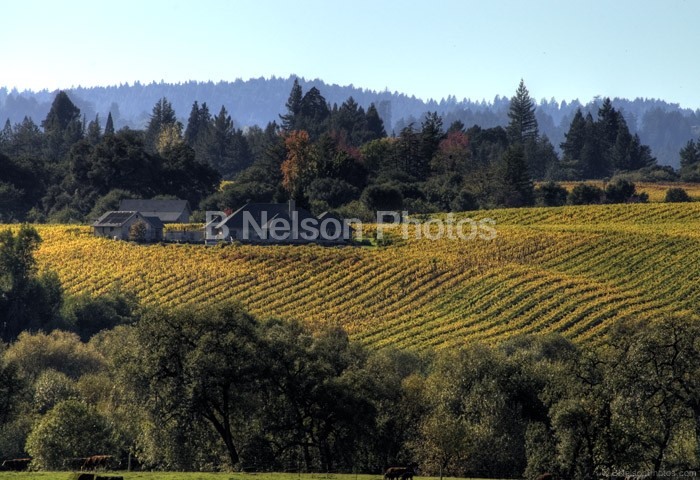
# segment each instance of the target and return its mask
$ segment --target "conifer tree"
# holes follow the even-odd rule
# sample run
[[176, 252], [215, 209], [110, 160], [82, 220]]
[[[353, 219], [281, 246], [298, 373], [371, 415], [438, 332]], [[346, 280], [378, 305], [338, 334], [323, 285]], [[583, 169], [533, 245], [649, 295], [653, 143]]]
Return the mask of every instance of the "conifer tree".
[[524, 143], [528, 140], [536, 140], [538, 136], [538, 125], [535, 116], [535, 105], [522, 79], [514, 96], [511, 98], [508, 116], [510, 120], [507, 129], [509, 140], [513, 143]]
[[279, 116], [282, 121], [282, 129], [288, 132], [297, 128], [296, 122], [297, 118], [301, 111], [301, 105], [303, 94], [301, 87], [299, 84], [298, 78], [295, 78], [286, 106], [287, 110], [287, 114]]
[[534, 204], [534, 187], [528, 172], [523, 145], [517, 143], [506, 150], [497, 169], [497, 179], [498, 183], [496, 197], [496, 203], [508, 207], [518, 207], [532, 205]]
[[420, 164], [417, 170], [420, 179], [423, 180], [429, 173], [429, 168], [430, 162], [438, 150], [440, 143], [444, 139], [443, 123], [442, 118], [435, 112], [429, 112], [425, 117], [421, 125], [421, 133]]
[[689, 140], [686, 145], [680, 151], [680, 167], [681, 179], [685, 181], [696, 181], [700, 180], [700, 142], [696, 142], [693, 140]]
[[95, 145], [100, 142], [102, 134], [99, 119], [99, 114], [96, 114], [95, 119], [88, 124], [87, 132], [86, 136], [88, 141], [93, 145]]
[[114, 135], [115, 131], [113, 119], [111, 111], [110, 111], [108, 115], [107, 120], [105, 126], [104, 134], [105, 136], [110, 135]]
[[363, 143], [381, 138], [388, 136], [387, 135], [383, 122], [373, 102], [366, 111], [366, 122], [368, 134], [367, 138], [365, 138]]
[[44, 130], [47, 156], [49, 160], [55, 162], [63, 159], [72, 145], [82, 138], [83, 128], [80, 115], [80, 109], [76, 107], [64, 91], [59, 91], [55, 98], [49, 111], [45, 119], [41, 125]]
[[0, 151], [7, 151], [11, 143], [12, 139], [12, 127], [9, 118], [5, 122], [4, 128], [0, 132]]
[[[154, 105], [150, 119], [146, 128], [145, 139], [145, 143], [146, 147], [150, 153], [156, 153], [158, 140], [161, 136], [161, 132], [165, 126], [175, 126], [179, 124], [177, 120], [175, 112], [167, 98], [163, 97]], [[179, 128], [181, 129], [181, 124]]]
[[205, 101], [200, 108], [196, 100], [192, 107], [185, 132], [184, 137], [185, 142], [194, 149], [200, 140], [206, 136], [207, 130], [209, 128], [212, 118], [207, 105]]

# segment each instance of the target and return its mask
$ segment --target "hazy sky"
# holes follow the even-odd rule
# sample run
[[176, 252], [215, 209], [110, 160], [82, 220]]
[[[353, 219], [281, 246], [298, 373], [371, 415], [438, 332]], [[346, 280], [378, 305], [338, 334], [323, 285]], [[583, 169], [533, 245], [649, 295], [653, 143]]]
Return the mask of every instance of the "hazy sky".
[[588, 101], [595, 95], [658, 98], [693, 108], [700, 108], [700, 0], [520, 1], [472, 1], [292, 0], [88, 1], [57, 1], [5, 0], [0, 3], [0, 86], [34, 89], [160, 81], [212, 80], [297, 75], [339, 84], [402, 92], [424, 98], [455, 97], [491, 100], [497, 94], [511, 96], [522, 76], [533, 97]]

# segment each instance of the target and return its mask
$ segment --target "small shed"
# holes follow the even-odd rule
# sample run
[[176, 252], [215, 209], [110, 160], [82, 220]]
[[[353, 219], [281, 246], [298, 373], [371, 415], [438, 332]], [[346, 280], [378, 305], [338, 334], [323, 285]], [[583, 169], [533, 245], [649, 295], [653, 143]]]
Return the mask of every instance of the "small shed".
[[192, 211], [187, 200], [161, 200], [125, 199], [120, 202], [120, 211], [136, 211], [145, 216], [154, 217], [158, 217], [162, 223], [189, 223]]
[[139, 222], [143, 223], [145, 227], [141, 241], [162, 241], [164, 224], [158, 217], [145, 215], [137, 211], [109, 211], [102, 215], [93, 225], [95, 235], [98, 236], [122, 240], [130, 240], [130, 234], [132, 226]]

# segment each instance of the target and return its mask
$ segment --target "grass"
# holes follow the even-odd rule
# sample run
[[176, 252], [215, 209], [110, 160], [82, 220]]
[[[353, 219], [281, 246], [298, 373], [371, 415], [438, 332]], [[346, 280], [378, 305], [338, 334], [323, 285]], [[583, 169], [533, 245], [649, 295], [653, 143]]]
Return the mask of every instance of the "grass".
[[[103, 475], [112, 476], [121, 476], [126, 480], [381, 480], [382, 475], [328, 474], [269, 473], [219, 473], [197, 472], [107, 472]], [[77, 476], [71, 472], [0, 472], [0, 480], [72, 480]], [[418, 480], [437, 480], [437, 477], [414, 477]], [[455, 477], [444, 477], [445, 480], [450, 480]]]

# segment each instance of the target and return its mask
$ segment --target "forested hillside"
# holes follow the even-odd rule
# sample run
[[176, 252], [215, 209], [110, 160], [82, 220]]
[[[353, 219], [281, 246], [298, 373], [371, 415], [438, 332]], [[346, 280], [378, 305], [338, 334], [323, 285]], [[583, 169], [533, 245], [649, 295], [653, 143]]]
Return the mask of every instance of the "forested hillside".
[[[155, 83], [96, 87], [77, 87], [66, 91], [89, 121], [97, 114], [104, 120], [111, 111], [117, 129], [126, 126], [137, 129], [144, 128], [148, 122], [153, 104], [163, 97], [169, 98], [182, 123], [194, 101], [218, 107], [222, 105], [230, 112], [236, 128], [258, 125], [262, 127], [284, 113], [284, 104], [295, 77], [240, 80], [232, 82], [188, 82], [180, 84]], [[318, 88], [330, 104], [340, 104], [350, 97], [366, 110], [371, 103], [375, 104], [389, 134], [398, 133], [407, 125], [419, 122], [426, 112], [437, 112], [448, 125], [457, 119], [468, 127], [477, 124], [484, 128], [507, 125], [508, 121], [509, 96], [499, 96], [487, 100], [449, 98], [437, 100], [422, 100], [404, 93], [385, 91], [378, 92], [352, 86], [329, 85], [318, 79], [311, 80], [300, 78], [302, 89]], [[613, 105], [624, 114], [632, 133], [638, 133], [643, 143], [648, 144], [661, 165], [679, 166], [678, 150], [689, 140], [698, 136], [700, 124], [698, 112], [656, 99], [627, 99], [613, 98]], [[541, 132], [547, 136], [556, 148], [564, 139], [564, 135], [578, 108], [582, 109], [584, 116], [589, 112], [595, 113], [602, 104], [602, 98], [576, 100], [547, 98], [547, 92], [534, 92], [537, 99], [537, 117]], [[56, 92], [9, 91], [0, 87], [0, 121], [21, 122], [26, 115], [37, 121], [46, 116]]]
[[[700, 181], [700, 148], [692, 139], [677, 153], [682, 162], [679, 170], [659, 165], [652, 150], [630, 126], [632, 122], [607, 97], [593, 114], [577, 108], [558, 151], [540, 125], [537, 105], [522, 80], [508, 103], [506, 127], [468, 126], [456, 119], [446, 124], [447, 119], [434, 110], [389, 136], [379, 107], [372, 102], [366, 109], [352, 97], [332, 105], [318, 88], [303, 89], [301, 82], [294, 81], [284, 106], [284, 113], [264, 127], [238, 128], [225, 105], [216, 106], [194, 100], [185, 123], [166, 96], [155, 101], [144, 129], [118, 128], [114, 113], [89, 118], [65, 91], [56, 94], [44, 119], [39, 124], [28, 117], [13, 125], [8, 119], [0, 133], [0, 221], [24, 221], [70, 223], [92, 221], [108, 210], [115, 209], [122, 198], [176, 197], [188, 200], [195, 210], [235, 210], [250, 201], [277, 202], [293, 200], [317, 214], [331, 210], [347, 218], [372, 219], [377, 210], [405, 210], [412, 214], [523, 206], [598, 203], [643, 202], [648, 199], [635, 190], [634, 182]], [[603, 179], [605, 189], [583, 185], [569, 195], [556, 181]], [[535, 189], [533, 181], [545, 182]], [[220, 188], [221, 179], [230, 181]]]

